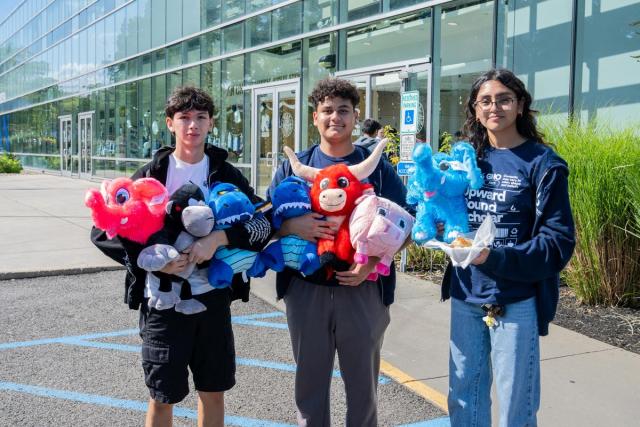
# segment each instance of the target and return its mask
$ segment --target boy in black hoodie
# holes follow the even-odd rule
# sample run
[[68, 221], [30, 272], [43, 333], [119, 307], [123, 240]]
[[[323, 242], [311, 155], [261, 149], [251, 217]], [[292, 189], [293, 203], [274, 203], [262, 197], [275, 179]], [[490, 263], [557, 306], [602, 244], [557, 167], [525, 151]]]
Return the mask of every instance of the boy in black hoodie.
[[[235, 276], [231, 288], [214, 289], [207, 282], [206, 269], [195, 269], [189, 279], [194, 297], [207, 307], [206, 311], [192, 315], [185, 315], [172, 309], [162, 310], [150, 309], [147, 304], [150, 283], [144, 271], [136, 267], [137, 248], [129, 242], [106, 239], [105, 233], [94, 228], [91, 239], [106, 255], [127, 266], [125, 301], [133, 309], [140, 307], [140, 334], [143, 340], [142, 362], [150, 397], [146, 421], [147, 426], [171, 425], [173, 404], [180, 402], [189, 392], [187, 366], [191, 369], [198, 396], [198, 418], [207, 426], [224, 426], [224, 392], [235, 385], [235, 350], [230, 314], [230, 302], [238, 297], [247, 302], [249, 288], [239, 275]], [[167, 128], [175, 135], [176, 147], [164, 147], [155, 154], [152, 160], [137, 171], [132, 178], [153, 177], [163, 183], [171, 194], [184, 183], [194, 182], [206, 193], [213, 182], [225, 182], [235, 184], [255, 203], [260, 201], [241, 172], [226, 161], [228, 154], [225, 150], [205, 144], [206, 136], [213, 126], [213, 101], [207, 93], [194, 87], [176, 88], [168, 100], [165, 108]], [[161, 272], [172, 274], [181, 273], [189, 262], [199, 263], [210, 260], [218, 248], [225, 245], [258, 251], [268, 242], [272, 233], [269, 221], [262, 216], [257, 216], [249, 222], [226, 230], [218, 230], [196, 241], [178, 258], [167, 265]], [[179, 294], [179, 284], [173, 283], [174, 290]]]

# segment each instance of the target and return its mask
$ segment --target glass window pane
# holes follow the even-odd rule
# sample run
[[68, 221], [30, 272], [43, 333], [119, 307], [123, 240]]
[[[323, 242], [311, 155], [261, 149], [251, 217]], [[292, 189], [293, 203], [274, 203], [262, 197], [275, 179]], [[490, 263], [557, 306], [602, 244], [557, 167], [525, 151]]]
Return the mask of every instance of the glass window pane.
[[126, 104], [124, 130], [126, 141], [126, 157], [131, 158], [136, 158], [141, 156], [142, 152], [138, 139], [138, 82], [134, 82], [126, 84]]
[[[352, 69], [381, 64], [381, 57], [387, 63], [416, 59], [426, 59], [430, 53], [431, 37], [431, 31], [430, 10], [424, 10], [418, 12], [388, 19], [349, 30], [347, 34], [347, 68]], [[408, 45], [405, 40], [413, 40]], [[398, 50], [399, 45], [404, 47]]]
[[153, 2], [151, 10], [152, 15], [151, 30], [152, 43], [152, 47], [160, 46], [164, 44], [166, 39], [166, 6], [165, 1], [157, 0]]
[[147, 158], [151, 158], [152, 148], [152, 138], [151, 127], [152, 123], [151, 102], [151, 79], [145, 79], [139, 82], [139, 95], [138, 99], [139, 105], [139, 129], [138, 142], [140, 149], [141, 147], [140, 157]]
[[462, 128], [465, 119], [463, 106], [467, 98], [473, 81], [483, 72], [491, 68], [492, 60], [492, 47], [491, 38], [486, 36], [492, 32], [493, 24], [493, 10], [494, 6], [492, 1], [486, 1], [479, 4], [468, 6], [463, 5], [443, 9], [441, 16], [441, 58], [439, 135], [445, 132], [453, 135]]
[[245, 0], [224, 0], [224, 17], [223, 22], [235, 18], [244, 14]]
[[[222, 95], [222, 101], [219, 120], [221, 129], [221, 143], [223, 147], [229, 151], [229, 161], [234, 162], [243, 161], [245, 158], [245, 150], [243, 137], [244, 117], [244, 98], [242, 88], [244, 81], [244, 58], [241, 56], [224, 60], [222, 66], [222, 76], [221, 87], [226, 89]], [[246, 161], [250, 159], [247, 148]]]
[[201, 16], [200, 7], [201, 0], [182, 0], [183, 2], [182, 16], [183, 22], [183, 36], [187, 36], [196, 32], [200, 31], [200, 20]]
[[301, 32], [302, 24], [301, 14], [302, 12], [302, 3], [299, 2], [273, 11], [272, 25], [273, 27], [273, 41], [278, 40], [297, 35]]
[[200, 79], [200, 65], [183, 70], [183, 84], [191, 86], [200, 87], [201, 84]]
[[166, 7], [166, 42], [170, 42], [179, 38], [182, 36], [182, 0], [167, 0]]
[[126, 54], [126, 41], [127, 37], [126, 26], [126, 9], [121, 9], [115, 13], [115, 46], [115, 59], [119, 60], [124, 58]]
[[251, 18], [246, 21], [246, 28], [248, 40], [247, 41], [247, 47], [252, 47], [271, 42], [271, 13], [266, 13], [268, 14], [259, 15], [255, 17]]
[[303, 3], [304, 11], [304, 31], [306, 32], [320, 29], [337, 24], [337, 15], [339, 4], [338, 0], [308, 0]]
[[214, 123], [212, 131], [208, 138], [208, 142], [221, 147], [220, 119], [221, 85], [220, 80], [221, 76], [220, 69], [221, 64], [219, 61], [214, 63], [209, 63], [201, 65], [201, 87], [209, 93], [212, 97], [214, 105]]
[[254, 84], [298, 77], [300, 75], [301, 63], [301, 42], [294, 42], [261, 51], [249, 53], [247, 61], [247, 84]]
[[269, 0], [246, 0], [246, 9], [247, 13], [249, 13], [254, 12], [267, 7], [271, 5], [272, 4], [277, 3], [277, 1]]
[[[581, 90], [576, 99], [575, 110], [580, 113], [584, 123], [597, 118], [599, 123], [609, 123], [614, 127], [628, 126], [632, 123], [637, 123], [640, 116], [640, 40], [639, 2], [609, 2], [608, 9], [604, 11], [604, 2], [587, 0], [585, 6], [584, 27], [584, 37], [581, 47], [582, 62], [581, 67], [581, 78], [578, 83]], [[537, 102], [536, 108], [541, 109]]]
[[201, 0], [203, 13], [201, 15], [202, 22], [200, 28], [205, 29], [218, 24], [221, 22], [221, 16], [222, 0]]
[[348, 0], [343, 2], [343, 6], [341, 7], [346, 7], [346, 13], [342, 16], [346, 16], [346, 21], [351, 21], [368, 17], [376, 14], [381, 11], [381, 0]]
[[154, 60], [153, 58], [153, 63], [152, 68], [153, 72], [163, 71], [166, 67], [166, 55], [167, 49], [160, 49], [153, 54]]
[[168, 144], [168, 131], [165, 122], [165, 114], [164, 109], [167, 96], [166, 91], [166, 77], [163, 75], [159, 76], [153, 77], [152, 82], [152, 100], [153, 106], [151, 126], [152, 153], [163, 145]]
[[180, 43], [166, 48], [167, 54], [167, 68], [173, 68], [182, 65], [182, 46]]
[[392, 10], [399, 9], [401, 8], [411, 6], [419, 3], [423, 0], [390, 0], [389, 3], [389, 9]]
[[151, 48], [152, 38], [152, 33], [151, 29], [152, 21], [152, 5], [151, 0], [137, 0], [138, 8], [138, 48], [140, 52], [146, 51]]
[[234, 25], [223, 29], [223, 39], [224, 53], [232, 52], [243, 48], [243, 27], [242, 22], [238, 24]]
[[220, 55], [220, 50], [221, 46], [220, 39], [220, 34], [218, 31], [214, 31], [209, 33], [201, 35], [201, 55], [202, 59], [206, 59]]
[[134, 55], [138, 52], [138, 12], [137, 5], [135, 2], [130, 4], [126, 8], [126, 56], [128, 57]]
[[184, 64], [196, 62], [200, 60], [200, 50], [201, 52], [200, 43], [200, 37], [197, 37], [183, 42], [184, 50]]

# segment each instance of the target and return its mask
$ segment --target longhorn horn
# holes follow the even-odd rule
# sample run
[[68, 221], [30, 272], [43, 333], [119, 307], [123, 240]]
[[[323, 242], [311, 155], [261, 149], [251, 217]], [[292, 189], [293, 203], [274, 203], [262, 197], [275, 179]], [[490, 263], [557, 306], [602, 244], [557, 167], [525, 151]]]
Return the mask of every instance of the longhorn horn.
[[361, 181], [369, 177], [373, 172], [377, 166], [388, 141], [388, 139], [386, 138], [381, 141], [378, 144], [367, 158], [361, 162], [355, 165], [349, 166], [349, 169], [356, 178]]
[[295, 175], [308, 181], [313, 182], [320, 169], [306, 165], [302, 164], [299, 160], [292, 149], [284, 145], [283, 150], [289, 159], [292, 169]]

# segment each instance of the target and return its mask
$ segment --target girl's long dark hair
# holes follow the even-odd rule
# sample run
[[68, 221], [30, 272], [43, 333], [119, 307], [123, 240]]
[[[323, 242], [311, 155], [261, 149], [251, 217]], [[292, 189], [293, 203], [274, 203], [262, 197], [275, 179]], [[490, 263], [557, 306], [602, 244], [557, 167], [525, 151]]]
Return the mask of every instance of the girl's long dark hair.
[[478, 158], [482, 157], [484, 151], [489, 145], [487, 130], [476, 118], [474, 103], [481, 86], [486, 82], [494, 80], [499, 82], [511, 90], [516, 94], [517, 100], [523, 102], [523, 109], [522, 114], [517, 116], [516, 121], [516, 127], [519, 134], [528, 139], [533, 139], [540, 143], [545, 144], [544, 136], [536, 127], [535, 118], [536, 110], [531, 109], [532, 98], [526, 89], [523, 82], [510, 71], [505, 69], [491, 69], [476, 79], [472, 86], [470, 94], [465, 107], [466, 119], [464, 126], [464, 133], [475, 148]]

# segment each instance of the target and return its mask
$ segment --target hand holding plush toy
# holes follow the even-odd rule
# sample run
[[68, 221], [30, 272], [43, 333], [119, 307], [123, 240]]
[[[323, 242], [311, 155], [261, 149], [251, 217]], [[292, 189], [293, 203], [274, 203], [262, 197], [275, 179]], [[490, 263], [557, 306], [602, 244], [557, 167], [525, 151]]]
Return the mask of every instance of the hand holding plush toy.
[[[322, 265], [328, 264], [337, 270], [347, 270], [353, 263], [354, 250], [351, 244], [348, 219], [355, 206], [356, 200], [367, 191], [372, 192], [372, 185], [360, 183], [372, 174], [379, 162], [387, 141], [386, 139], [378, 144], [369, 157], [358, 164], [349, 166], [342, 164], [337, 164], [321, 169], [302, 164], [291, 149], [285, 146], [283, 149], [291, 164], [294, 174], [312, 183], [310, 192], [312, 209], [316, 212], [325, 215], [327, 219], [340, 227], [333, 239], [318, 239], [318, 252]], [[332, 270], [328, 270], [328, 275], [332, 274]]]
[[[305, 276], [313, 273], [321, 266], [317, 252], [317, 245], [294, 235], [287, 235], [270, 244], [260, 253], [260, 257], [263, 261], [265, 268], [280, 272], [286, 267], [299, 271]], [[303, 215], [311, 212], [311, 203], [309, 193], [309, 188], [305, 181], [293, 176], [284, 179], [275, 189], [271, 198], [273, 212], [272, 223], [277, 230], [281, 227], [283, 220]]]
[[376, 266], [376, 271], [369, 274], [366, 280], [376, 280], [379, 274], [386, 276], [390, 274], [390, 266], [394, 256], [400, 249], [410, 234], [415, 219], [404, 209], [390, 200], [373, 195], [364, 195], [357, 200], [355, 209], [351, 215], [349, 224], [351, 236], [351, 241], [355, 250], [354, 261], [359, 264], [367, 264], [369, 256], [380, 257], [380, 261]]
[[[215, 288], [223, 288], [231, 285], [233, 275], [237, 273], [244, 273], [250, 277], [261, 277], [265, 270], [258, 256], [258, 252], [224, 246], [218, 249], [211, 260], [208, 272], [209, 283]], [[239, 190], [237, 186], [227, 183], [218, 183], [213, 185], [210, 191], [208, 204], [212, 209], [215, 219], [215, 230], [222, 230], [230, 227], [235, 224], [248, 221], [253, 218], [255, 207], [244, 193]]]

